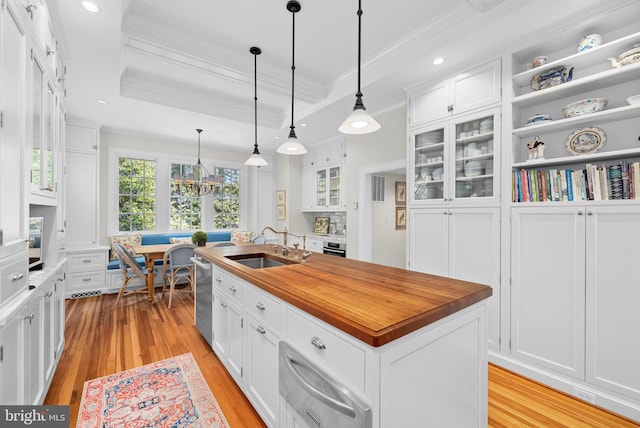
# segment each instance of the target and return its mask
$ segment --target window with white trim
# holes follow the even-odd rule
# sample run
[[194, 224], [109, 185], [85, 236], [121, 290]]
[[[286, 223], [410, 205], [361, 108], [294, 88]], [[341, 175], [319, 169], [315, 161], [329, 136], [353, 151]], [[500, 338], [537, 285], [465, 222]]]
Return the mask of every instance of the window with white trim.
[[155, 194], [156, 185], [155, 178], [156, 165], [155, 161], [149, 160], [120, 157], [118, 161], [118, 231], [146, 231], [155, 230], [156, 225]]

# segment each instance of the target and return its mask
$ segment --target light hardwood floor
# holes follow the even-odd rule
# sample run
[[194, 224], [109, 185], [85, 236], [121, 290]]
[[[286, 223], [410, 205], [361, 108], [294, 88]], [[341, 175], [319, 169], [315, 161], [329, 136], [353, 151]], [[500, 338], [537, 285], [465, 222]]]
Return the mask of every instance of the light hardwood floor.
[[[192, 353], [232, 428], [265, 427], [259, 417], [193, 324], [193, 300], [185, 293], [176, 293], [170, 310], [166, 306], [168, 295], [162, 303], [157, 293], [154, 304], [147, 303], [146, 296], [137, 295], [126, 296], [114, 309], [115, 295], [100, 296], [66, 301], [66, 338], [65, 349], [44, 404], [70, 405], [71, 427], [75, 426], [84, 383], [87, 380], [139, 366], [188, 352]], [[615, 428], [636, 427], [640, 425], [616, 416], [494, 366], [489, 365], [489, 427], [565, 427], [569, 428], [590, 427]]]

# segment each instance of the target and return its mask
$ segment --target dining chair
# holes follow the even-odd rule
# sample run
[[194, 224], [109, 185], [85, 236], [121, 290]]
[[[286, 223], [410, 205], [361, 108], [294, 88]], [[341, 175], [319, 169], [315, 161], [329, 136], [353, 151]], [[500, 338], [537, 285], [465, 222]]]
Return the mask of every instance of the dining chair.
[[232, 246], [236, 246], [236, 244], [232, 242], [223, 241], [213, 245], [212, 247], [219, 247]]
[[[118, 256], [120, 269], [121, 269], [123, 278], [121, 286], [114, 306], [118, 304], [120, 297], [128, 294], [141, 293], [148, 294], [148, 290], [146, 286], [147, 282], [148, 270], [139, 266], [130, 250], [119, 243], [115, 243], [114, 248]], [[127, 289], [136, 278], [142, 279], [144, 285], [143, 288], [135, 288]]]
[[254, 238], [253, 237], [252, 243], [257, 244], [265, 244], [266, 242], [266, 236], [264, 235], [259, 235]]
[[164, 295], [166, 288], [168, 282], [169, 286], [169, 297], [168, 308], [171, 308], [172, 299], [175, 289], [175, 285], [179, 283], [189, 285], [189, 291], [192, 292], [194, 288], [194, 268], [191, 259], [194, 255], [194, 251], [196, 245], [188, 243], [173, 245], [165, 252], [163, 260], [163, 280], [162, 299], [164, 299]]

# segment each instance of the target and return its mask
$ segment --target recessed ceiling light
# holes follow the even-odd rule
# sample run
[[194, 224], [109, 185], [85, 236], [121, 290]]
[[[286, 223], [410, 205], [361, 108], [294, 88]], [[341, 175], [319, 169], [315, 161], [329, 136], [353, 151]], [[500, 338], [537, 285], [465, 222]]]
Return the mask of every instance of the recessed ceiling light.
[[275, 137], [273, 138], [277, 140], [281, 138], [279, 136], [275, 136]]
[[88, 11], [92, 13], [99, 13], [101, 10], [101, 8], [93, 2], [91, 1], [85, 0], [80, 4]]
[[106, 104], [109, 102], [107, 101], [102, 99], [98, 99], [97, 102], [101, 104]]
[[445, 60], [441, 57], [438, 57], [433, 60], [433, 65], [441, 65], [444, 61]]
[[308, 125], [305, 123], [300, 123], [301, 128], [302, 127], [306, 127]]

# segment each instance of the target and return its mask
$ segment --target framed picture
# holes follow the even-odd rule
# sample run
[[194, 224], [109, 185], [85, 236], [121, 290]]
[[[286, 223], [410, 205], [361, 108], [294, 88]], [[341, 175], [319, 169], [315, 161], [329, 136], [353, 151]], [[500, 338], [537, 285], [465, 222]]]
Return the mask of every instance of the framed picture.
[[406, 229], [406, 207], [404, 206], [397, 206], [396, 209], [396, 213], [395, 220], [396, 230], [401, 230]]
[[285, 205], [286, 203], [286, 191], [284, 190], [279, 190], [277, 191], [276, 192], [276, 205]]
[[329, 226], [329, 217], [315, 217], [314, 226], [314, 233], [323, 234], [328, 234]]
[[285, 220], [286, 218], [286, 206], [284, 205], [280, 205], [276, 206], [276, 219], [279, 220]]
[[396, 182], [395, 185], [395, 204], [398, 205], [406, 205], [406, 182]]

